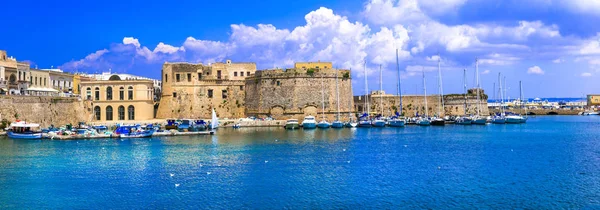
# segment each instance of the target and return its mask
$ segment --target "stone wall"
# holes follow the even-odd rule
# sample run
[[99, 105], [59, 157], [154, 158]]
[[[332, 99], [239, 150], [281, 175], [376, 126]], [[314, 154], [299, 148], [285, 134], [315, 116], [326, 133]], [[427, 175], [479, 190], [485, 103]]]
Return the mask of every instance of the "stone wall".
[[338, 75], [339, 99], [339, 110], [341, 113], [341, 120], [347, 120], [350, 113], [354, 111], [352, 97], [352, 88], [350, 74], [350, 70], [320, 69], [314, 69], [310, 70], [306, 69], [277, 69], [258, 71], [253, 76], [246, 79], [246, 116], [264, 117], [269, 116], [281, 120], [290, 118], [301, 119], [308, 115], [316, 116], [319, 120], [323, 115], [323, 106], [322, 99], [324, 96], [324, 108], [325, 116], [330, 122], [336, 118], [338, 108], [336, 89], [336, 71]]
[[18, 119], [34, 123], [39, 123], [42, 127], [46, 127], [52, 124], [56, 126], [66, 125], [70, 123], [75, 124], [79, 122], [88, 122], [91, 118], [91, 110], [87, 104], [76, 98], [43, 97], [27, 96], [0, 96], [0, 118], [9, 120], [10, 122], [14, 122], [16, 120], [15, 115], [17, 115]]
[[[440, 100], [439, 95], [430, 95], [426, 97], [415, 95], [402, 95], [403, 108], [402, 111], [405, 116], [416, 116], [417, 111], [419, 115], [425, 115], [425, 98], [427, 99], [428, 116], [438, 115], [443, 116], [449, 115], [451, 116], [464, 115], [464, 102], [465, 104], [464, 95], [444, 95], [444, 110], [440, 110]], [[371, 115], [376, 115], [382, 113], [381, 108], [383, 104], [383, 116], [389, 116], [393, 115], [398, 111], [399, 103], [399, 96], [395, 95], [385, 94], [381, 95], [377, 90], [368, 96], [369, 106]], [[478, 108], [476, 97], [475, 95], [467, 95], [467, 114], [475, 114]], [[355, 108], [358, 113], [364, 113], [366, 109], [365, 106], [365, 96], [355, 96], [354, 98]], [[486, 100], [482, 99], [481, 102], [481, 115], [489, 115], [489, 113]]]

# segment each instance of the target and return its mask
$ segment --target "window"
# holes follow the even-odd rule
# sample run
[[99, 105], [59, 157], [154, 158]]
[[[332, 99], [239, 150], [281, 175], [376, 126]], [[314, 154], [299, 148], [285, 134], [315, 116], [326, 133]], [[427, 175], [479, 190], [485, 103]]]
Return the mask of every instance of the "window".
[[101, 108], [99, 106], [95, 106], [94, 108], [95, 120], [100, 121], [101, 119]]
[[119, 100], [124, 100], [124, 89], [125, 88], [121, 87], [119, 89]]
[[176, 82], [180, 82], [180, 74], [176, 74]]
[[100, 100], [100, 90], [97, 86], [95, 89], [95, 100]]
[[187, 76], [187, 81], [190, 82], [191, 82], [191, 78], [192, 80], [191, 76], [192, 78], [191, 73], [188, 73]]
[[248, 70], [247, 75], [248, 76], [250, 76], [250, 72]]
[[[238, 73], [236, 72], [234, 72], [234, 77], [237, 77]], [[242, 72], [241, 72], [242, 74], [244, 73]]]
[[129, 107], [128, 105], [128, 120], [135, 120], [135, 110], [134, 106], [130, 105]]
[[244, 86], [239, 86], [240, 90], [243, 91], [244, 90]]
[[106, 109], [106, 121], [112, 121], [113, 119], [113, 110], [112, 106], [107, 106]]
[[168, 74], [165, 74], [165, 80], [164, 78], [165, 82], [168, 82]]
[[125, 120], [125, 110], [124, 106], [119, 106], [118, 109], [118, 120]]
[[133, 87], [131, 86], [130, 86], [128, 88], [128, 100], [133, 100], [134, 96], [133, 93], [134, 95], [133, 91]]
[[227, 98], [227, 90], [222, 90], [222, 98], [225, 99]]
[[208, 91], [208, 98], [213, 98], [213, 91], [214, 90], [210, 89]]
[[280, 81], [278, 81], [276, 82], [277, 86], [280, 86], [281, 85]]
[[92, 95], [91, 88], [89, 87], [87, 88], [86, 89], [86, 97], [89, 101], [90, 100], [92, 99]]
[[221, 70], [218, 70], [217, 73], [217, 79], [221, 79]]
[[202, 78], [202, 73], [198, 73], [198, 80], [199, 82]]
[[177, 98], [177, 92], [173, 92], [172, 96], [173, 94], [173, 98]]
[[112, 87], [107, 87], [106, 92], [106, 100], [112, 100]]
[[240, 76], [244, 76], [244, 72], [240, 72]]

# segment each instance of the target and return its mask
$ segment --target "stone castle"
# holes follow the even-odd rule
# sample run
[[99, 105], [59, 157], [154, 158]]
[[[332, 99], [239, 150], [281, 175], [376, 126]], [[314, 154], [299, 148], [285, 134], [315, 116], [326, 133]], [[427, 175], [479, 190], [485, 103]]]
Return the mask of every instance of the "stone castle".
[[256, 72], [256, 63], [232, 63], [230, 59], [224, 63], [215, 63], [210, 65], [183, 63], [164, 63], [162, 71], [162, 94], [159, 106], [157, 112], [157, 118], [165, 119], [166, 118], [210, 118], [213, 107], [220, 118], [240, 118], [245, 117], [244, 109], [245, 107], [245, 78]]
[[[297, 64], [295, 69], [279, 69], [258, 71], [250, 77], [246, 78], [246, 115], [250, 116], [263, 117], [270, 116], [276, 119], [286, 119], [290, 118], [301, 119], [305, 116], [310, 115], [317, 117], [319, 119], [324, 116], [330, 121], [334, 120], [337, 115], [339, 106], [340, 120], [347, 120], [350, 113], [354, 112], [352, 96], [352, 88], [350, 74], [350, 70], [333, 69], [323, 65], [317, 66], [322, 68], [304, 68]], [[339, 94], [339, 105], [338, 103], [338, 92]]]

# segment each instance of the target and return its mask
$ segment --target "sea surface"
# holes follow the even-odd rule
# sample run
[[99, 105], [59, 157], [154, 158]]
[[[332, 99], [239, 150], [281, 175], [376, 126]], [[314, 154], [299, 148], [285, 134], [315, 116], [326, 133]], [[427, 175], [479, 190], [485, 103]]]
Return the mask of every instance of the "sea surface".
[[215, 136], [171, 137], [127, 140], [111, 139], [68, 141], [0, 139], [0, 209], [181, 209], [185, 208], [202, 209], [396, 209], [507, 209], [522, 208], [533, 209], [600, 208], [600, 116], [540, 116], [530, 118], [527, 124], [509, 125], [465, 126], [449, 125], [444, 127], [364, 128], [334, 130], [287, 131], [280, 128], [260, 128], [220, 129]]

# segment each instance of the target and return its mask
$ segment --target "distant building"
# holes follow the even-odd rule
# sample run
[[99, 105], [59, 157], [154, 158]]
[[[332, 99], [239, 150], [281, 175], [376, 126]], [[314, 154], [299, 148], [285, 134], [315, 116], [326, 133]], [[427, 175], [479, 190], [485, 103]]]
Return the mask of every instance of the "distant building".
[[213, 107], [216, 111], [219, 118], [237, 118], [244, 117], [245, 78], [254, 74], [256, 70], [256, 64], [243, 62], [239, 63], [235, 63], [230, 60], [226, 60], [226, 62], [219, 62], [207, 65], [201, 63], [197, 64], [187, 63], [164, 63], [162, 70], [162, 92], [156, 118], [210, 118]]
[[84, 91], [83, 96], [87, 101], [91, 102], [93, 117], [93, 121], [109, 122], [110, 121], [118, 121], [149, 120], [154, 118], [154, 103], [153, 99], [154, 93], [154, 81], [138, 79], [123, 80], [120, 76], [115, 74], [109, 77], [105, 80], [91, 80], [87, 81], [83, 80], [80, 81], [81, 90]]
[[600, 106], [600, 94], [589, 94], [591, 95], [587, 95], [587, 106]]
[[154, 101], [158, 101], [160, 98], [162, 85], [162, 81], [159, 80], [146, 77], [138, 76], [130, 74], [118, 73], [113, 73], [109, 70], [108, 72], [103, 72], [99, 74], [79, 74], [83, 77], [91, 78], [93, 80], [108, 80], [112, 77], [118, 76], [120, 80], [149, 80], [153, 82], [153, 87], [155, 95], [154, 94], [153, 99]]
[[332, 62], [323, 62], [319, 61], [317, 62], [299, 62], [295, 63], [294, 68], [297, 69], [331, 69], [332, 67]]
[[0, 50], [0, 92], [11, 94], [24, 94], [29, 85], [30, 80], [29, 65], [28, 63], [20, 62], [17, 61], [16, 58], [8, 56], [6, 51]]

